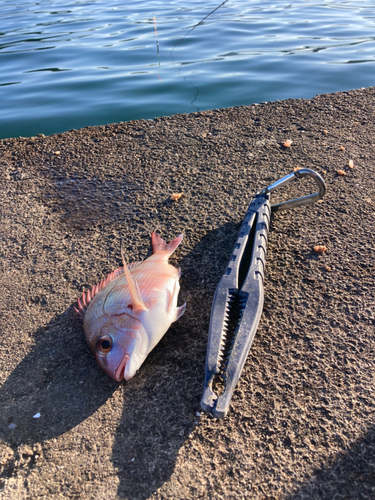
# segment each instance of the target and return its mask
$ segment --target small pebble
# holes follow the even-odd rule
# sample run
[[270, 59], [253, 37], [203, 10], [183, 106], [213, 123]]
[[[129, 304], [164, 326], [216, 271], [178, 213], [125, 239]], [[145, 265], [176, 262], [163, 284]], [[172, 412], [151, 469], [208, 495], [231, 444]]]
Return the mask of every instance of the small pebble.
[[340, 151], [344, 151], [345, 149], [345, 147], [341, 145], [339, 148]]
[[328, 134], [328, 131], [327, 130], [323, 130], [323, 134], [326, 135]]
[[346, 175], [345, 171], [341, 170], [337, 170], [337, 174], [341, 176], [345, 176]]
[[321, 245], [315, 245], [313, 249], [316, 253], [320, 253], [320, 254], [324, 253], [327, 249], [325, 246]]
[[36, 419], [37, 419], [41, 417], [41, 415], [39, 412], [37, 413], [32, 417]]
[[327, 272], [331, 272], [332, 270], [332, 268], [327, 265], [325, 265], [325, 269]]
[[170, 195], [170, 197], [171, 201], [175, 201], [179, 200], [183, 195], [184, 197], [184, 193], [182, 192], [180, 193], [174, 193]]
[[283, 145], [285, 147], [290, 147], [293, 142], [294, 141], [289, 140], [286, 140]]
[[348, 164], [349, 168], [354, 168], [354, 164], [353, 160], [349, 160]]
[[60, 151], [55, 151], [54, 154], [56, 155], [60, 155]]
[[201, 417], [201, 413], [197, 411], [196, 414], [197, 417]]

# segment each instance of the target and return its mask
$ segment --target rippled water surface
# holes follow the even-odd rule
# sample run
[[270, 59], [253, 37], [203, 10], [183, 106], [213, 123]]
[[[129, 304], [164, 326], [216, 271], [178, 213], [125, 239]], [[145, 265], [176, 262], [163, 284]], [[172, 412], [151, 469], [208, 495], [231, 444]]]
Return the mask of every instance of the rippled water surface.
[[177, 0], [173, 1], [61, 0], [0, 0], [0, 100], [0, 137], [28, 136], [40, 133], [49, 134], [79, 127], [186, 112], [288, 98], [311, 97], [315, 94], [375, 85], [375, 4], [373, 0], [324, 1], [300, 0], [289, 2], [278, 0], [271, 2], [229, 0], [192, 31], [194, 26], [219, 5], [220, 1]]

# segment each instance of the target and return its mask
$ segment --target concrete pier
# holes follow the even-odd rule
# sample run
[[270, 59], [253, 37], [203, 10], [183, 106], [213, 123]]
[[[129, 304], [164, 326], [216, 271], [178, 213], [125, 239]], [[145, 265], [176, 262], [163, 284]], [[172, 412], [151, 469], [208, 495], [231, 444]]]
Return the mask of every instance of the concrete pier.
[[[291, 499], [372, 499], [375, 495], [374, 359], [375, 349], [374, 321], [375, 149], [375, 87], [319, 96], [309, 100], [292, 100], [73, 130], [59, 135], [0, 140], [1, 216], [0, 467], [0, 496], [5, 499], [27, 498], [134, 499], [258, 498]], [[200, 412], [211, 301], [253, 193], [300, 167], [313, 168], [325, 178], [328, 194], [316, 205], [272, 215], [265, 279], [265, 306], [259, 328], [226, 419], [220, 422]], [[121, 264], [121, 243], [130, 262], [144, 258], [150, 253], [150, 233], [156, 229], [167, 240], [184, 233], [184, 241], [171, 261], [182, 268], [180, 303], [187, 302], [186, 314], [172, 326], [132, 380], [118, 385], [100, 369], [85, 343], [82, 326], [73, 309], [78, 295]], [[302, 181], [291, 184], [271, 198], [272, 203], [309, 193], [315, 187]], [[313, 251], [317, 244], [327, 248], [322, 255]], [[172, 193], [185, 193], [177, 201], [170, 200]]]

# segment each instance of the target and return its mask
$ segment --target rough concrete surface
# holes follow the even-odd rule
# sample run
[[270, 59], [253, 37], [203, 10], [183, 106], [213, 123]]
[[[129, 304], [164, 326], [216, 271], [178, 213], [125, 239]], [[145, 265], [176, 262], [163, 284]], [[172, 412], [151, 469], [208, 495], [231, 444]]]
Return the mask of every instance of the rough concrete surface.
[[[73, 130], [62, 134], [2, 140], [0, 144], [1, 207], [0, 478], [0, 498], [159, 499], [375, 499], [374, 351], [375, 87], [316, 97], [310, 100], [292, 100]], [[216, 286], [224, 270], [244, 214], [253, 194], [298, 167], [313, 168], [325, 177], [328, 195], [315, 205], [272, 215], [265, 280], [265, 306], [256, 337], [226, 418], [220, 422], [200, 412], [210, 308]], [[184, 232], [184, 240], [171, 261], [182, 268], [180, 303], [187, 302], [186, 314], [173, 325], [131, 381], [117, 384], [100, 369], [85, 343], [82, 326], [73, 308], [79, 292], [98, 282], [121, 263], [121, 243], [130, 261], [142, 259], [150, 253], [150, 234], [155, 228], [167, 240]], [[271, 197], [272, 202], [312, 191], [310, 182], [296, 181]], [[327, 246], [325, 254], [314, 253], [315, 244]], [[169, 195], [181, 192], [186, 195], [173, 203]], [[294, 141], [290, 147], [282, 147], [286, 139]]]

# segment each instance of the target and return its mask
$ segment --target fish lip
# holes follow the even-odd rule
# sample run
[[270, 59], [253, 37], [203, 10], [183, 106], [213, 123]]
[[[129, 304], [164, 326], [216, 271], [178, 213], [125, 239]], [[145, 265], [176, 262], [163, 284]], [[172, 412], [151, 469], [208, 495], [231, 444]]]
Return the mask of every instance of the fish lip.
[[125, 378], [124, 375], [125, 367], [128, 361], [129, 361], [129, 357], [126, 353], [119, 365], [114, 374], [114, 379], [118, 382], [119, 382]]

